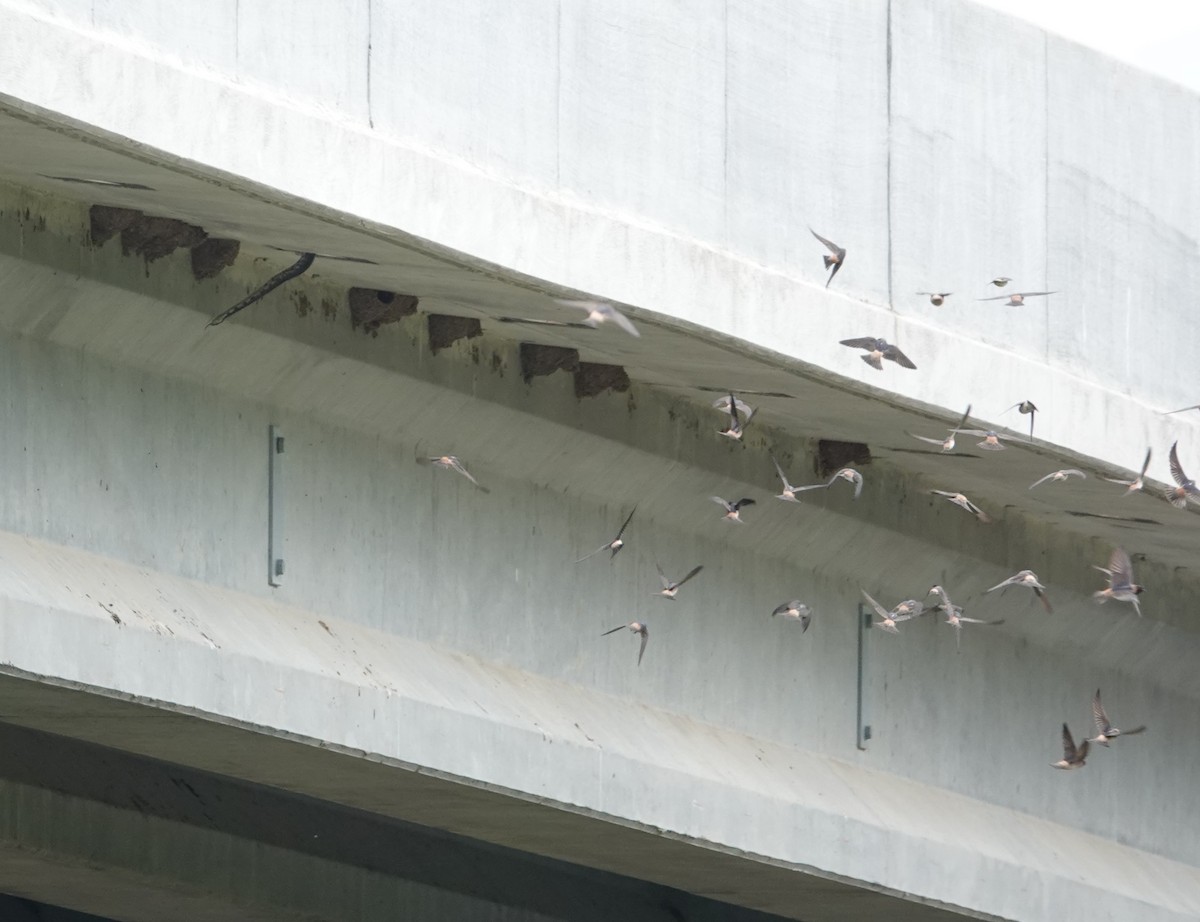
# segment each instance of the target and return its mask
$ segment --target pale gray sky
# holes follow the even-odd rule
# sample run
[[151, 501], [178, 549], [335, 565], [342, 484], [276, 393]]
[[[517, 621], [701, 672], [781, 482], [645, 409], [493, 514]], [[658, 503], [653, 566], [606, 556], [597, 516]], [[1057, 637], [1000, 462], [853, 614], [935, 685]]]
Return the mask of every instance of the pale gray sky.
[[1200, 92], [1200, 2], [1196, 0], [975, 0], [980, 3], [1002, 10], [1143, 69], [1160, 75]]

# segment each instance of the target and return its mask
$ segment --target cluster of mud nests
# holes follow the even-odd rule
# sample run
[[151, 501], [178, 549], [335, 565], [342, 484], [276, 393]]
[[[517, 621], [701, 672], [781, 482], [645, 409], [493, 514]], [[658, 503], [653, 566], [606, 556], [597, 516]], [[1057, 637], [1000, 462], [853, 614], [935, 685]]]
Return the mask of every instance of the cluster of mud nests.
[[576, 349], [523, 342], [520, 347], [520, 359], [523, 380], [528, 384], [533, 378], [548, 375], [560, 370], [570, 373], [574, 376], [574, 390], [577, 398], [594, 397], [608, 389], [621, 393], [629, 390], [631, 382], [623, 366], [582, 362]]
[[[191, 267], [194, 278], [199, 281], [212, 278], [233, 264], [241, 250], [238, 240], [209, 237], [203, 228], [174, 219], [149, 215], [137, 210], [94, 204], [89, 211], [90, 236], [93, 246], [101, 246], [119, 234], [124, 255], [137, 255], [152, 263], [182, 247], [191, 249]], [[574, 349], [522, 342], [520, 349], [522, 375], [525, 381], [561, 370], [573, 374], [575, 395], [579, 398], [592, 397], [609, 390], [624, 392], [629, 390], [631, 382], [624, 368], [620, 366], [580, 361], [578, 351]], [[418, 297], [379, 289], [353, 287], [348, 290], [348, 303], [353, 327], [375, 336], [382, 325], [396, 322], [415, 313], [419, 303]], [[479, 318], [428, 314], [427, 323], [430, 349], [435, 354], [461, 340], [482, 336], [482, 327]]]

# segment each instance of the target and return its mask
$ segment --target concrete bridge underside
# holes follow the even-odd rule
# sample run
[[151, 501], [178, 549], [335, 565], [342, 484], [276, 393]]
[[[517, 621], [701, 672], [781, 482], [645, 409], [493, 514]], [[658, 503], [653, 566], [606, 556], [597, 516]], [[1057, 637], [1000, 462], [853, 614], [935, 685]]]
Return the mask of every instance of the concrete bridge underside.
[[[1145, 497], [1120, 506], [1091, 484], [1054, 502], [1028, 496], [1025, 485], [1064, 458], [1045, 447], [946, 458], [912, 449], [903, 432], [944, 425], [932, 412], [696, 331], [640, 316], [641, 340], [604, 330], [578, 339], [494, 323], [433, 353], [431, 316], [549, 313], [547, 297], [530, 280], [507, 279], [134, 161], [123, 161], [141, 185], [174, 183], [247, 223], [290, 223], [320, 251], [371, 259], [371, 264], [330, 261], [219, 329], [205, 321], [292, 258], [246, 242], [236, 264], [214, 281], [196, 282], [186, 249], [152, 262], [93, 239], [90, 207], [29, 184], [5, 186], [0, 243], [6, 388], [2, 641], [9, 667], [1, 718], [37, 744], [139, 760], [172, 777], [198, 776], [285, 802], [381, 825], [407, 855], [405, 823], [516, 851], [506, 861], [560, 860], [543, 874], [628, 895], [630, 918], [729, 912], [729, 905], [795, 919], [1020, 917], [1035, 890], [1048, 905], [1113, 906], [1114, 915], [1186, 919], [1195, 902], [1194, 836], [1158, 796], [1193, 757], [1196, 642], [1185, 559], [1197, 540], [1196, 518]], [[9, 827], [9, 851], [49, 862], [42, 877], [20, 863], [2, 890], [42, 900], [63, 867], [83, 865], [66, 906], [134, 920], [146, 888], [198, 918], [237, 905], [247, 918], [380, 918], [442, 883], [306, 841], [293, 827], [271, 840], [272, 821], [211, 829], [173, 801], [162, 810], [37, 778], [6, 781], [15, 804], [37, 803], [47, 821]], [[858, 587], [900, 599], [942, 581], [978, 614], [980, 590], [1025, 564], [1055, 588], [1052, 619], [1014, 598], [986, 603], [1008, 623], [990, 634], [968, 632], [959, 656], [949, 629], [921, 622], [897, 638], [869, 638], [865, 696], [874, 737], [865, 752], [854, 748]], [[1079, 776], [1051, 772], [1059, 721], [1081, 722], [1096, 683], [1134, 712], [1159, 714], [1153, 739], [1101, 755]], [[1155, 590], [1145, 619], [1090, 603], [1090, 568], [1116, 542], [1139, 551], [1139, 576]], [[267, 424], [286, 433], [286, 573], [281, 588], [266, 587]], [[579, 371], [522, 376], [522, 350], [530, 343], [578, 347], [582, 362], [628, 369], [629, 389], [578, 397]], [[770, 450], [799, 481], [822, 476], [849, 451], [868, 475], [861, 502], [833, 490], [797, 508], [774, 502]], [[350, 326], [350, 286], [422, 293], [435, 277], [441, 294], [372, 335]], [[733, 381], [764, 408], [744, 447], [718, 437], [710, 390]], [[570, 884], [543, 898], [502, 888], [481, 898], [533, 914], [588, 917]], [[26, 122], [5, 123], [58, 176], [84, 142]], [[695, 598], [670, 605], [651, 598], [655, 560], [671, 569], [705, 563]], [[637, 526], [621, 558], [575, 565], [638, 502]], [[949, 464], [954, 481], [1001, 520], [990, 529], [926, 492], [945, 485]], [[414, 464], [415, 455], [450, 446], [492, 492]], [[801, 595], [819, 614], [804, 636], [765, 616], [781, 600]], [[636, 616], [655, 625], [642, 669], [624, 635], [600, 640], [599, 631]], [[758, 496], [745, 527], [723, 527], [709, 493]], [[299, 882], [337, 878], [324, 904]], [[152, 848], [121, 824], [164, 828]], [[111, 205], [125, 193], [96, 190]]]
[[[1200, 917], [1200, 829], [1187, 809], [1200, 743], [1198, 516], [1102, 482], [1154, 445], [1156, 474], [1173, 439], [1194, 468], [1200, 428], [1156, 413], [1181, 399], [1194, 343], [1172, 337], [1154, 370], [1130, 358], [1179, 303], [1137, 273], [1154, 252], [1176, 266], [1170, 285], [1189, 286], [1196, 242], [1182, 230], [1195, 188], [1169, 195], [1122, 172], [1142, 134], [1097, 166], [1061, 122], [1080, 72], [1116, 79], [1084, 55], [962, 5], [855, 3], [809, 25], [790, 3], [757, 17], [725, 2], [724, 50], [682, 63], [702, 101], [713, 61], [725, 62], [726, 134], [753, 122], [735, 89], [756, 58], [797, 62], [796, 105], [852, 36], [880, 53], [851, 55], [835, 126], [862, 157], [847, 164], [780, 133], [729, 151], [720, 195], [688, 154], [675, 176], [646, 172], [615, 205], [600, 158], [571, 166], [572, 119], [588, 117], [592, 84], [568, 73], [558, 84], [557, 166], [540, 157], [538, 125], [497, 118], [477, 150], [458, 109], [400, 87], [395, 97], [447, 131], [448, 154], [403, 144], [334, 99], [296, 101], [226, 80], [199, 30], [200, 61], [95, 34], [99, 5], [1, 1], [0, 110], [0, 774], [0, 894], [106, 919], [379, 919], [413, 916], [514, 919], [940, 919], [1179, 920]], [[1073, 292], [1014, 328], [1001, 314], [933, 314], [892, 297], [915, 287], [922, 216], [939, 207], [919, 182], [923, 155], [1045, 219], [1003, 254]], [[776, 251], [781, 208], [794, 186], [762, 173], [763, 208], [730, 208], [760, 174], [738, 157], [754, 149], [832, 164], [833, 180], [793, 171], [824, 212], [865, 229], [833, 292]], [[590, 40], [608, 35], [629, 67], [672, 54], [674, 31], [622, 4], [522, 7], [522, 38], [558, 14], [558, 61], [610, 61]], [[970, 401], [983, 421], [1030, 393], [1049, 405], [1034, 445], [942, 456], [909, 436], [942, 432]], [[998, 121], [1035, 96], [1034, 143], [995, 138], [937, 109], [939, 87], [972, 85], [954, 35], [1001, 44], [978, 81]], [[859, 630], [860, 589], [894, 602], [937, 584], [994, 627], [955, 632], [927, 617], [893, 637]], [[705, 109], [669, 80], [642, 80], [661, 138], [612, 90], [616, 142], [643, 139], [661, 161]], [[1080, 736], [1097, 686], [1120, 721], [1151, 726], [1069, 774], [1051, 771], [1062, 720]], [[553, 298], [595, 293], [625, 301], [642, 335], [507, 323], [500, 318], [563, 319]], [[1146, 617], [1089, 599], [1112, 546], [1133, 553]], [[1196, 100], [1136, 84], [1183, 128], [1149, 153], [1156, 174], [1188, 162]], [[835, 340], [875, 332], [901, 336], [921, 369], [873, 372]], [[866, 476], [861, 500], [838, 488], [779, 504], [772, 456], [801, 484], [853, 462]], [[1009, 245], [991, 221], [976, 239], [938, 211], [966, 252], [931, 249], [964, 275]], [[731, 388], [761, 409], [742, 445], [720, 437], [711, 400]], [[219, 328], [205, 323], [307, 251], [314, 267]], [[510, 175], [513, 142], [545, 169], [596, 169], [569, 192]], [[1051, 587], [1053, 616], [1022, 594], [983, 591], [1026, 566]], [[460, 455], [490, 492], [414, 462], [445, 450]], [[606, 540], [636, 504], [628, 546], [616, 560], [574, 561]], [[799, 596], [817, 611], [809, 633], [768, 617], [776, 604]], [[705, 565], [674, 604], [655, 599], [657, 563], [672, 575]], [[755, 497], [743, 527], [723, 524], [711, 495]], [[487, 70], [502, 44], [464, 19], [481, 53], [447, 55]], [[988, 527], [928, 491], [963, 490], [996, 520]], [[636, 617], [653, 630], [640, 668], [635, 637], [600, 632]], [[1089, 479], [1028, 491], [1034, 479], [1070, 465]], [[332, 41], [359, 21], [349, 5], [317, 31]], [[931, 43], [937, 71], [891, 69]], [[287, 445], [270, 482], [271, 426]], [[440, 23], [444, 5], [412, 4], [414, 17]], [[715, 200], [724, 214], [720, 241], [703, 216]], [[859, 749], [859, 685], [872, 738]], [[272, 536], [285, 569], [267, 585]], [[280, 26], [303, 41], [301, 11]]]

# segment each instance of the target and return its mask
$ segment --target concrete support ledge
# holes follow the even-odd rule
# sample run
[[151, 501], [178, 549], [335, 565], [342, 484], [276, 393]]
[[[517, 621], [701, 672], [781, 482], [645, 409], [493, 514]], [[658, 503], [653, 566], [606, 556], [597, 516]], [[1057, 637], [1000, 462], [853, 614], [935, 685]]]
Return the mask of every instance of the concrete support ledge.
[[[0, 533], [0, 561], [7, 576], [0, 581], [0, 635], [12, 675], [44, 675], [3, 709], [2, 719], [228, 775], [542, 854], [813, 922], [860, 919], [863, 907], [894, 893], [915, 901], [903, 919], [950, 918], [939, 906], [970, 905], [977, 918], [1012, 919], [1038, 888], [1063, 922], [1095, 918], [1094, 906], [1112, 906], [1112, 919], [1181, 920], [1200, 914], [1200, 870], [1052, 823], [821, 755], [772, 743], [413, 641], [18, 536]], [[409, 784], [439, 777], [457, 809], [410, 797]], [[929, 867], [939, 867], [938, 902], [921, 909]], [[87, 710], [52, 703], [63, 687], [83, 692]], [[263, 757], [286, 739], [287, 759]], [[382, 767], [390, 791], [370, 780]], [[192, 613], [205, 611], [203, 630]], [[328, 765], [314, 773], [313, 758]]]
[[160, 922], [164, 919], [185, 919], [189, 922], [286, 922], [381, 922], [397, 918], [486, 920], [507, 918], [516, 922], [548, 922], [552, 917], [528, 911], [508, 910], [483, 900], [218, 831], [214, 831], [31, 786], [0, 780], [0, 889], [7, 893], [131, 922]]
[[[861, 291], [833, 291], [773, 260], [765, 261], [705, 232], [692, 235], [648, 216], [557, 187], [549, 176], [518, 182], [458, 155], [414, 144], [261, 86], [250, 86], [215, 68], [186, 67], [160, 47], [82, 28], [21, 0], [0, 2], [0, 59], [12, 62], [0, 87], [0, 103], [133, 156], [171, 164], [175, 170], [348, 227], [358, 228], [487, 275], [504, 277], [535, 287], [588, 292], [642, 309], [676, 328], [697, 330], [831, 370], [865, 391], [882, 381], [837, 343], [841, 338], [876, 334], [903, 343], [924, 373], [890, 376], [887, 394], [956, 412], [961, 394], [1004, 394], [990, 413], [998, 414], [1011, 395], [1050, 394], [1057, 406], [1089, 406], [1088, 418], [1067, 411], [1045, 416], [1040, 437], [1071, 452], [1126, 466], [1132, 463], [1127, 445], [1108, 432], [1137, 432], [1157, 446], [1180, 438], [1185, 455], [1200, 455], [1200, 429], [1157, 414], [1196, 398], [1169, 374], [1139, 379], [1147, 390], [1135, 392], [1097, 369], [1087, 354], [1051, 362], [1053, 348], [1026, 349], [1023, 336], [995, 345], [991, 322], [957, 324], [916, 309], [899, 310], [886, 301], [891, 281], [879, 278], [888, 236], [881, 227], [870, 230], [872, 279]], [[884, 220], [887, 195], [873, 161], [868, 199], [856, 218], [861, 224]], [[268, 222], [242, 222], [243, 237], [292, 249], [305, 247]], [[219, 207], [191, 202], [185, 209], [190, 219], [220, 234], [229, 218]], [[875, 2], [860, 14], [858, 23], [877, 41], [885, 32], [888, 5]], [[1044, 312], [1033, 321], [1040, 342], [1055, 334], [1071, 340], [1077, 331]], [[1070, 317], [1098, 307], [1084, 290], [1070, 306]], [[194, 112], [221, 112], [221, 131], [212, 131]], [[1121, 326], [1132, 323], [1134, 304], [1114, 304]], [[1045, 272], [1045, 254], [1028, 253], [1031, 269]], [[1195, 242], [1175, 241], [1179, 253], [1191, 255]], [[914, 14], [914, 31], [931, 12], [924, 7]], [[1051, 206], [1040, 196], [1029, 208], [1045, 212]], [[1025, 52], [1028, 36], [1021, 32], [1013, 43]], [[1121, 347], [1120, 362], [1129, 370], [1128, 348]], [[1165, 464], [1156, 460], [1154, 474], [1165, 477]], [[1044, 69], [1045, 43], [1035, 43]], [[1038, 83], [1039, 105], [1046, 106], [1044, 88]], [[1090, 425], [1092, 416], [1105, 418], [1106, 426]], [[819, 244], [809, 262], [819, 266]]]

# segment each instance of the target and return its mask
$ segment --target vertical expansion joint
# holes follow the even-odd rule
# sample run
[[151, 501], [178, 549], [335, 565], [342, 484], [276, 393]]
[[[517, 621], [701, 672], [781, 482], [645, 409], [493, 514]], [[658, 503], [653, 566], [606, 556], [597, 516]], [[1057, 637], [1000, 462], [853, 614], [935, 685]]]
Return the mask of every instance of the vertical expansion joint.
[[893, 293], [893, 281], [892, 168], [893, 137], [892, 132], [892, 71], [893, 67], [892, 0], [888, 0], [886, 12], [886, 110], [887, 114], [886, 159], [886, 209], [887, 231], [887, 291], [889, 308], [894, 310]]
[[860, 601], [857, 606], [858, 619], [856, 732], [858, 749], [865, 751], [872, 736], [872, 729], [868, 721], [865, 696], [866, 690], [867, 644], [872, 625], [872, 615]]
[[283, 555], [283, 521], [282, 470], [285, 440], [278, 426], [270, 425], [269, 431], [268, 504], [268, 583], [272, 586], [281, 586], [286, 564]]

